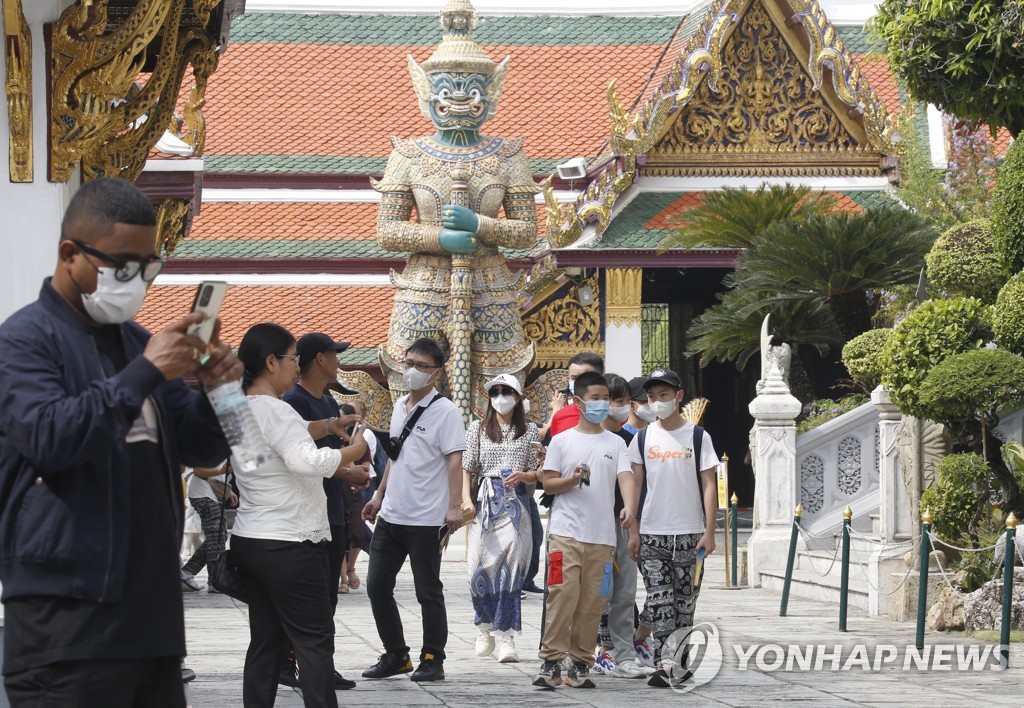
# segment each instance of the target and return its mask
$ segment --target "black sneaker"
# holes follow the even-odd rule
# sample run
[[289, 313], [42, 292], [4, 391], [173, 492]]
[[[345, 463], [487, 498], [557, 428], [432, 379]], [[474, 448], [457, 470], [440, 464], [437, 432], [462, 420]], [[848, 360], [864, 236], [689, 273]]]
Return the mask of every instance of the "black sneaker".
[[534, 583], [531, 583], [523, 585], [522, 590], [529, 593], [542, 593], [544, 592], [543, 588], [539, 587]]
[[293, 661], [289, 661], [283, 666], [279, 675], [278, 684], [284, 686], [294, 688], [298, 688], [300, 684], [298, 677], [297, 665]]
[[560, 662], [553, 660], [545, 660], [543, 663], [539, 672], [535, 678], [532, 685], [544, 688], [553, 689], [562, 683]]
[[444, 680], [445, 676], [443, 666], [443, 660], [435, 658], [434, 654], [425, 654], [419, 665], [410, 677], [410, 680], [420, 682], [428, 682]]
[[413, 666], [408, 653], [400, 655], [385, 653], [379, 657], [378, 662], [373, 666], [362, 672], [362, 677], [370, 679], [380, 679], [413, 671]]
[[596, 686], [590, 675], [589, 669], [584, 662], [574, 661], [568, 666], [565, 682], [568, 686], [578, 688], [595, 688]]
[[339, 672], [335, 671], [334, 674], [334, 686], [335, 690], [347, 690], [356, 687], [356, 682], [344, 678]]
[[648, 681], [648, 686], [663, 688], [671, 688], [679, 685], [681, 681], [675, 677], [673, 673], [665, 668], [659, 668], [651, 675]]

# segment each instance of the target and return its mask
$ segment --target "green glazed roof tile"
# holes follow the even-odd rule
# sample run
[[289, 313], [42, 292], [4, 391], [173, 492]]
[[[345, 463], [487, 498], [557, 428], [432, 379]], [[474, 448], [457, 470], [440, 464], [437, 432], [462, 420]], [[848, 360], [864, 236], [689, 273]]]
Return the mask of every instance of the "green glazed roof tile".
[[864, 54], [877, 51], [881, 51], [884, 45], [872, 35], [866, 27], [844, 26], [836, 27], [840, 36], [843, 40], [847, 50], [853, 54]]
[[378, 361], [378, 349], [375, 347], [351, 347], [338, 354], [339, 363], [343, 366], [363, 366], [376, 364]]
[[[404, 258], [405, 254], [386, 251], [374, 240], [341, 239], [337, 240], [259, 239], [192, 240], [186, 239], [174, 251], [172, 258], [195, 259], [228, 258], [244, 259], [249, 258], [356, 258], [360, 259], [381, 258]], [[518, 259], [528, 257], [533, 249], [500, 249], [507, 259]]]
[[589, 246], [595, 249], [618, 248], [653, 248], [671, 232], [667, 229], [647, 229], [643, 225], [679, 197], [680, 193], [641, 193], [614, 219], [599, 241]]
[[[383, 173], [387, 161], [387, 157], [370, 157], [315, 155], [278, 155], [268, 154], [216, 155], [206, 154], [204, 158], [204, 171], [212, 173], [280, 173], [285, 174], [304, 173], [327, 174], [376, 174]], [[568, 158], [531, 160], [531, 168], [535, 174], [551, 174], [557, 165], [565, 162]]]
[[[441, 30], [437, 13], [422, 15], [307, 15], [272, 13], [248, 13], [233, 19], [231, 30], [231, 43], [320, 44], [341, 44], [383, 46], [433, 46], [440, 40]], [[660, 44], [667, 41], [682, 17], [629, 17], [589, 16], [557, 17], [553, 16], [517, 17], [482, 16], [473, 37], [483, 45], [511, 45], [558, 46], [562, 45], [609, 46], [628, 44]]]

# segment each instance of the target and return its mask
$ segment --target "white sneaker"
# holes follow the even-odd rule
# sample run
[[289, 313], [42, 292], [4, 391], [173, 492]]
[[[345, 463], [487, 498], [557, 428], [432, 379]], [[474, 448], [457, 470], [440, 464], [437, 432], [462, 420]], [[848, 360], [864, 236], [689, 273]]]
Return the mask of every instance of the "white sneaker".
[[193, 575], [189, 574], [183, 568], [180, 572], [180, 576], [182, 585], [182, 590], [185, 592], [197, 592], [201, 590], [201, 586], [196, 581]]
[[617, 678], [634, 679], [641, 678], [646, 676], [646, 671], [634, 661], [627, 660], [616, 664], [611, 670], [605, 673], [611, 677]]
[[502, 637], [499, 647], [498, 658], [499, 663], [519, 663], [519, 658], [512, 637]]
[[490, 633], [481, 630], [475, 644], [475, 652], [477, 656], [482, 657], [490, 656], [494, 650], [495, 646], [495, 639]]

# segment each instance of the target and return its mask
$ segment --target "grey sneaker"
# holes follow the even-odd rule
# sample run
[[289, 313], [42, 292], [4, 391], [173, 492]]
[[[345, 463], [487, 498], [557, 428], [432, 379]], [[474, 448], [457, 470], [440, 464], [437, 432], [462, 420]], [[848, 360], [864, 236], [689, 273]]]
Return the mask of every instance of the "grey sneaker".
[[574, 661], [567, 669], [567, 673], [565, 682], [568, 686], [578, 688], [595, 688], [596, 685], [590, 675], [589, 669], [585, 663], [580, 661]]
[[562, 683], [561, 674], [561, 670], [559, 662], [555, 660], [545, 660], [543, 663], [539, 672], [535, 678], [532, 685], [544, 688], [553, 689]]
[[182, 569], [180, 572], [182, 587], [183, 592], [197, 592], [201, 590], [201, 586], [195, 580], [194, 576]]

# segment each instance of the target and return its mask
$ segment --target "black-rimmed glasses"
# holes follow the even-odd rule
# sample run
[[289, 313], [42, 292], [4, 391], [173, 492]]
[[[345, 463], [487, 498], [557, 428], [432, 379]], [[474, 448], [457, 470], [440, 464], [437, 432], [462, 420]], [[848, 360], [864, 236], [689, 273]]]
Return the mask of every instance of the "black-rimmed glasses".
[[128, 282], [141, 273], [142, 280], [147, 283], [152, 283], [162, 270], [165, 260], [159, 256], [154, 256], [144, 261], [120, 259], [97, 249], [79, 240], [71, 240], [81, 252], [87, 255], [102, 259], [112, 264], [115, 269], [115, 278], [121, 282]]
[[405, 369], [414, 368], [423, 373], [427, 373], [435, 369], [440, 368], [440, 366], [433, 365], [429, 365], [421, 363], [410, 361], [405, 361], [404, 364]]
[[508, 395], [510, 396], [518, 393], [513, 389], [513, 388], [501, 385], [494, 385], [490, 390], [490, 396], [503, 395]]

